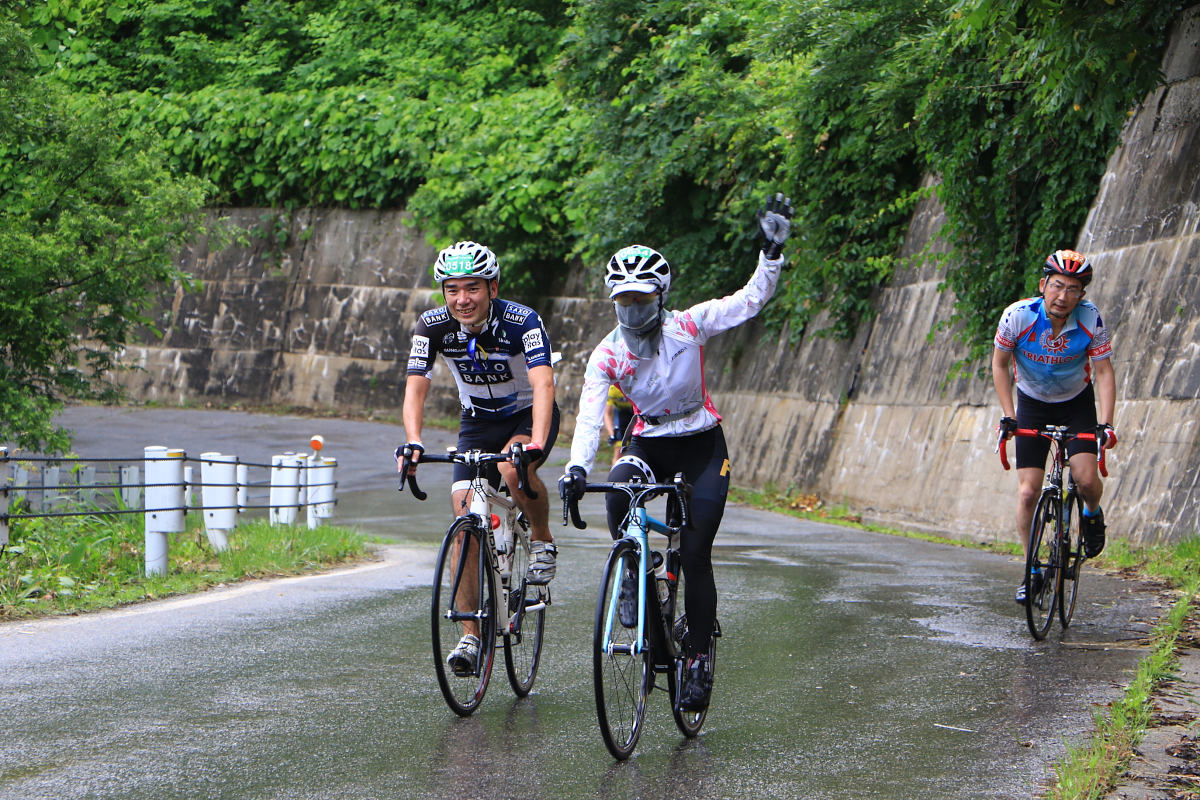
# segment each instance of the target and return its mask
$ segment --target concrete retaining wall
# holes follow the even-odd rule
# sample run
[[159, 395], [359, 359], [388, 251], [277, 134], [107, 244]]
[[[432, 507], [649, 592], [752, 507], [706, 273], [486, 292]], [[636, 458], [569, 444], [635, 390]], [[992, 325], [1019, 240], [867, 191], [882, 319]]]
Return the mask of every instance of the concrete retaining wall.
[[[946, 332], [927, 339], [934, 324], [950, 315], [953, 298], [938, 290], [940, 275], [928, 265], [898, 275], [874, 300], [879, 314], [849, 342], [807, 336], [795, 347], [755, 322], [715, 339], [708, 349], [707, 372], [715, 403], [725, 417], [737, 484], [806, 490], [859, 510], [867, 519], [974, 539], [1011, 538], [1016, 475], [1002, 471], [992, 449], [998, 409], [988, 380], [944, 380], [962, 353]], [[122, 377], [135, 398], [173, 403], [200, 401], [338, 409], [399, 415], [409, 334], [418, 314], [432, 304], [428, 268], [435, 255], [402, 214], [309, 210], [285, 219], [291, 244], [275, 253], [264, 243], [212, 253], [203, 245], [183, 256], [186, 267], [205, 282], [201, 293], [179, 293], [162, 307], [165, 339], [129, 347], [129, 361], [145, 369]], [[1118, 388], [1117, 426], [1122, 439], [1112, 458], [1105, 507], [1114, 533], [1150, 542], [1196, 532], [1200, 510], [1200, 336], [1196, 311], [1200, 303], [1200, 149], [1200, 15], [1185, 11], [1164, 66], [1168, 83], [1146, 100], [1112, 157], [1078, 244], [1095, 262], [1099, 277], [1089, 292], [1113, 332]], [[608, 303], [579, 297], [559, 297], [542, 306], [555, 347], [565, 355], [558, 374], [560, 403], [572, 417], [587, 354], [614, 322]], [[915, 213], [905, 247], [917, 253], [940, 222], [940, 210], [930, 201]], [[449, 374], [435, 375], [432, 413], [456, 417], [457, 404]], [[239, 224], [254, 225], [268, 210], [248, 209], [231, 212]], [[572, 428], [568, 421], [559, 444], [565, 448]]]

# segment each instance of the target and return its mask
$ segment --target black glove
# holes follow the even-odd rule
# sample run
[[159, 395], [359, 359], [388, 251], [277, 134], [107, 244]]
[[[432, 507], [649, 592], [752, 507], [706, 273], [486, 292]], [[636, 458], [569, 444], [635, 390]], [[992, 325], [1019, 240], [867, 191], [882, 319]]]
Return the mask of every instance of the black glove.
[[580, 498], [584, 495], [587, 477], [586, 471], [581, 466], [573, 466], [559, 478], [558, 483], [560, 498], [564, 500]]
[[425, 449], [421, 443], [413, 442], [409, 442], [396, 448], [394, 452], [395, 456], [398, 460], [403, 459], [406, 465], [410, 465], [415, 460], [419, 460], [420, 455], [424, 453]]
[[1006, 439], [1012, 436], [1017, 430], [1019, 426], [1018, 422], [1015, 418], [1004, 416], [1001, 419], [997, 429], [1003, 436]]
[[1111, 424], [1105, 423], [1096, 426], [1096, 440], [1099, 447], [1103, 449], [1115, 446], [1117, 442], [1117, 437], [1115, 430]]
[[777, 193], [768, 200], [765, 208], [758, 211], [756, 217], [763, 242], [761, 250], [768, 259], [774, 260], [780, 258], [782, 247], [790, 232], [790, 220], [794, 213], [790, 200], [781, 193]]

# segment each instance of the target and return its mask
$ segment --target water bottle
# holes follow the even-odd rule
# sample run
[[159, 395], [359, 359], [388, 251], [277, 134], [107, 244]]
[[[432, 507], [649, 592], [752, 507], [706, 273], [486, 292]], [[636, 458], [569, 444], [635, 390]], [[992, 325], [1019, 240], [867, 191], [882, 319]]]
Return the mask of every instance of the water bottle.
[[663, 557], [659, 552], [652, 552], [652, 557], [653, 569], [658, 598], [660, 605], [666, 605], [669, 597], [668, 590], [668, 574]]

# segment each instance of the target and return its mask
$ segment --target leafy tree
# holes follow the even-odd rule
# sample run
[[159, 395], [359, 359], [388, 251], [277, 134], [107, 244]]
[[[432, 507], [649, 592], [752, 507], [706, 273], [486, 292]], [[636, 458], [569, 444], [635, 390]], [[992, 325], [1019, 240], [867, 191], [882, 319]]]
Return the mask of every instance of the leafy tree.
[[1155, 84], [1166, 33], [1181, 4], [1156, 0], [717, 0], [454, 0], [444, 3], [380, 0], [13, 0], [17, 14], [32, 27], [42, 66], [78, 92], [109, 92], [162, 137], [173, 165], [216, 182], [223, 203], [280, 206], [407, 207], [438, 244], [468, 235], [495, 244], [505, 260], [506, 286], [531, 293], [573, 261], [599, 264], [617, 247], [636, 241], [662, 248], [678, 273], [679, 301], [714, 295], [741, 283], [753, 246], [749, 215], [769, 191], [786, 190], [796, 205], [790, 271], [767, 315], [799, 336], [819, 329], [847, 337], [871, 310], [874, 294], [891, 279], [922, 176], [934, 175], [947, 219], [938, 248], [958, 304], [950, 324], [969, 349], [964, 367], [986, 354], [996, 313], [1028, 285], [1044, 253], [1073, 242], [1127, 113]]
[[116, 391], [106, 376], [132, 328], [143, 321], [151, 295], [173, 280], [185, 278], [171, 262], [199, 225], [198, 212], [205, 197], [205, 182], [195, 177], [176, 178], [164, 168], [164, 157], [148, 136], [122, 126], [120, 116], [99, 96], [74, 98], [36, 73], [27, 35], [17, 26], [0, 20], [0, 266], [0, 440], [14, 440], [23, 447], [61, 449], [69, 443], [65, 432], [52, 424], [63, 399], [109, 399]]

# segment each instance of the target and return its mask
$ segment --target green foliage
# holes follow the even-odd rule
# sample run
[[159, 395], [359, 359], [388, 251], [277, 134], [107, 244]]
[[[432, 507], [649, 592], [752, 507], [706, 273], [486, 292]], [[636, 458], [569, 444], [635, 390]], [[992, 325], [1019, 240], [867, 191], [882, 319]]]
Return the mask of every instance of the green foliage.
[[107, 607], [185, 592], [236, 580], [299, 573], [363, 557], [367, 551], [363, 538], [350, 530], [334, 527], [276, 526], [260, 520], [241, 524], [230, 536], [230, 548], [215, 554], [207, 543], [200, 514], [190, 515], [187, 533], [171, 535], [168, 576], [144, 576], [144, 525], [140, 515], [99, 515], [93, 516], [18, 519], [12, 522], [11, 543], [0, 555], [0, 620]]
[[[786, 191], [796, 206], [789, 271], [768, 314], [795, 336], [820, 330], [849, 337], [898, 267], [912, 210], [925, 195], [935, 192], [947, 215], [941, 241], [921, 256], [938, 253], [958, 302], [949, 324], [966, 346], [965, 368], [981, 363], [1000, 309], [1027, 291], [1046, 252], [1073, 244], [1127, 113], [1156, 84], [1162, 47], [1181, 4], [1138, 0], [717, 0], [701, 5], [688, 0], [465, 0], [436, 4], [371, 0], [19, 0], [15, 17], [32, 29], [39, 58], [77, 92], [109, 94], [164, 141], [174, 166], [212, 179], [226, 204], [283, 206], [407, 207], [440, 244], [467, 236], [493, 244], [504, 262], [506, 291], [532, 295], [576, 260], [596, 269], [616, 248], [637, 241], [662, 249], [676, 271], [676, 303], [708, 297], [742, 284], [755, 254], [753, 213], [770, 191]], [[925, 176], [937, 176], [936, 188], [921, 189]]]
[[939, 193], [948, 218], [942, 234], [956, 248], [948, 261], [947, 284], [959, 298], [953, 323], [969, 349], [968, 363], [983, 362], [1000, 308], [1032, 291], [1047, 253], [1074, 245], [1118, 135], [1131, 110], [1159, 80], [1159, 58], [1168, 28], [1181, 6], [1152, 0], [1006, 3], [980, 0], [958, 3], [948, 25], [931, 32], [928, 47], [943, 63], [924, 57], [919, 64], [932, 78], [916, 113], [919, 151], [927, 170], [942, 177]]
[[175, 178], [167, 169], [151, 133], [130, 128], [112, 105], [95, 96], [73, 97], [57, 85], [35, 74], [27, 41], [20, 29], [0, 20], [0, 265], [0, 440], [15, 439], [22, 447], [64, 448], [66, 433], [55, 429], [51, 420], [62, 398], [109, 399], [115, 391], [105, 378], [133, 326], [143, 322], [151, 291], [181, 276], [171, 259], [198, 228], [197, 212], [204, 200], [206, 183], [198, 177]]

